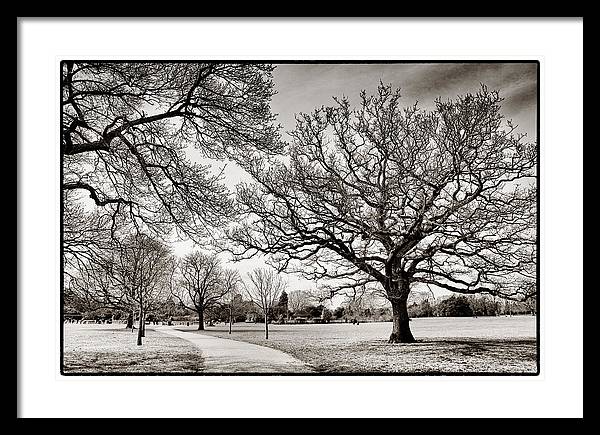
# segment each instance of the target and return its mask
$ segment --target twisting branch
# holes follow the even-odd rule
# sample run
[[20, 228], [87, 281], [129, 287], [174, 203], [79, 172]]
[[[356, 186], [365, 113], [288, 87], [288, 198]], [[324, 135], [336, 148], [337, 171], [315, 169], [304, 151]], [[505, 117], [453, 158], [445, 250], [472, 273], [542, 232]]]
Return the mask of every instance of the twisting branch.
[[[288, 150], [289, 162], [255, 159], [246, 166], [256, 182], [240, 185], [236, 195], [245, 219], [227, 231], [231, 244], [227, 249], [239, 260], [259, 254], [269, 255], [276, 269], [302, 273], [306, 278], [328, 280], [331, 291], [352, 289], [373, 282], [377, 282], [395, 308], [399, 321], [407, 324], [406, 303], [411, 287], [434, 286], [461, 293], [484, 292], [508, 298], [531, 298], [536, 265], [536, 145], [525, 141], [501, 115], [501, 96], [483, 86], [478, 92], [447, 101], [437, 100], [434, 111], [424, 111], [416, 105], [401, 108], [399, 91], [382, 84], [372, 97], [362, 93], [359, 108], [352, 109], [347, 99], [335, 99], [334, 106], [317, 109], [311, 114], [299, 114]], [[403, 337], [410, 342], [413, 338], [408, 334]]]
[[[270, 99], [274, 93], [271, 75], [273, 66], [256, 64], [179, 63], [108, 63], [67, 61], [62, 64], [62, 114], [61, 149], [64, 161], [63, 190], [86, 191], [101, 212], [112, 217], [113, 234], [117, 225], [133, 226], [161, 237], [175, 229], [180, 235], [198, 242], [213, 235], [214, 228], [225, 224], [235, 213], [235, 207], [219, 175], [214, 175], [209, 167], [193, 163], [189, 157], [190, 151], [197, 150], [202, 157], [229, 159], [243, 162], [258, 151], [268, 154], [278, 153], [281, 148], [277, 127], [270, 109]], [[70, 195], [67, 200], [77, 200], [77, 195]]]

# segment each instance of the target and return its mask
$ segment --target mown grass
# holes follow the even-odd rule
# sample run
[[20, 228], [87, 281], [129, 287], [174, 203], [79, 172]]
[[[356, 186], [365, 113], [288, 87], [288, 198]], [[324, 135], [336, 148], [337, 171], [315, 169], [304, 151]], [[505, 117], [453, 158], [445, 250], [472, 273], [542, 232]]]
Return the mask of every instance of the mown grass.
[[64, 336], [63, 374], [93, 374], [97, 373], [126, 374], [138, 373], [155, 374], [182, 373], [198, 373], [203, 371], [203, 361], [201, 350], [185, 340], [148, 329], [142, 347], [136, 344], [137, 331], [126, 330], [122, 324], [108, 325], [82, 324], [65, 324]]
[[[265, 346], [281, 350], [303, 361], [321, 373], [377, 374], [396, 373], [420, 374], [515, 373], [533, 373], [537, 372], [535, 329], [535, 318], [511, 318], [447, 319], [414, 319], [410, 326], [419, 342], [412, 344], [388, 344], [386, 340], [391, 328], [391, 323], [368, 324], [282, 325], [270, 325], [270, 339], [264, 340], [264, 324], [235, 324], [232, 335], [227, 334], [228, 326], [208, 327], [203, 333]], [[136, 374], [200, 373], [204, 370], [201, 350], [185, 340], [148, 329], [142, 346], [136, 346], [136, 335], [121, 325], [81, 325], [65, 324], [64, 339], [64, 374], [71, 374]]]
[[[480, 331], [473, 330], [472, 337], [455, 337], [447, 335], [451, 330], [440, 331], [440, 336], [436, 336], [430, 322], [415, 328], [421, 335], [415, 334], [419, 342], [412, 344], [387, 344], [386, 336], [392, 324], [330, 325], [271, 325], [269, 341], [264, 339], [263, 325], [234, 324], [233, 334], [229, 335], [225, 326], [210, 327], [202, 333], [270, 347], [286, 352], [307, 363], [319, 372], [330, 373], [405, 373], [428, 374], [481, 373], [537, 373], [536, 340], [523, 327], [508, 337], [506, 326], [511, 320], [503, 321], [497, 329], [493, 322], [478, 322], [475, 318], [473, 324], [487, 326]], [[465, 324], [462, 320], [459, 327], [464, 328]]]

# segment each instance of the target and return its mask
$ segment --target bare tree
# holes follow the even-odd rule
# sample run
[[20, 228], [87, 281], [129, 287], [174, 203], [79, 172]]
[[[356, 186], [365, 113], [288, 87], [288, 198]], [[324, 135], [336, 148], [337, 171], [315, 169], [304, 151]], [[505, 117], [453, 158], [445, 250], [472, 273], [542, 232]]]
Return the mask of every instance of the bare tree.
[[197, 251], [185, 256], [179, 263], [179, 280], [173, 291], [173, 296], [179, 301], [181, 305], [197, 313], [199, 320], [198, 330], [204, 330], [204, 314], [207, 309], [217, 306], [229, 292], [231, 283], [229, 273], [226, 274], [221, 266], [218, 258], [214, 255], [207, 255]]
[[225, 298], [225, 303], [228, 313], [229, 328], [228, 333], [232, 334], [232, 324], [234, 320], [234, 315], [236, 308], [236, 301], [238, 300], [241, 278], [238, 271], [234, 269], [224, 269], [222, 279], [222, 283], [223, 289], [226, 293]]
[[269, 315], [271, 311], [277, 303], [281, 292], [285, 289], [285, 285], [282, 279], [272, 270], [258, 268], [249, 273], [250, 284], [247, 288], [247, 293], [250, 299], [263, 314], [265, 323], [265, 339], [268, 339], [269, 333], [268, 325], [269, 319]]
[[[64, 61], [62, 65], [62, 115], [61, 146], [64, 174], [62, 191], [74, 193], [65, 197], [65, 207], [72, 209], [70, 203], [88, 196], [101, 216], [98, 220], [102, 228], [115, 231], [120, 227], [128, 225], [159, 236], [169, 233], [175, 228], [180, 235], [196, 241], [211, 234], [211, 229], [226, 222], [235, 210], [225, 188], [221, 183], [221, 173], [211, 172], [210, 166], [192, 162], [189, 155], [196, 154], [199, 158], [244, 159], [256, 151], [271, 153], [280, 150], [277, 131], [269, 103], [274, 92], [271, 78], [272, 66], [257, 64], [199, 63], [141, 63]], [[70, 213], [65, 213], [65, 227], [82, 223]], [[78, 255], [83, 251], [75, 250], [71, 254]]]
[[[65, 272], [64, 288], [63, 289], [65, 304], [69, 303], [78, 305], [80, 311], [85, 311], [105, 308], [131, 312], [132, 308], [126, 299], [123, 289], [118, 287], [116, 281], [111, 277], [110, 273], [96, 262], [92, 262], [78, 261], [78, 268]], [[132, 328], [132, 322], [126, 326]]]
[[393, 326], [389, 341], [406, 343], [415, 341], [408, 324], [407, 301], [411, 288], [432, 286], [460, 293], [487, 293], [513, 299], [526, 299], [535, 294], [536, 242], [536, 145], [525, 142], [512, 123], [503, 119], [500, 112], [502, 99], [497, 91], [490, 91], [484, 86], [476, 93], [458, 97], [454, 100], [436, 100], [434, 111], [421, 110], [417, 105], [401, 108], [399, 91], [380, 84], [376, 95], [362, 93], [360, 106], [354, 110], [347, 99], [335, 99], [335, 105], [297, 116], [297, 124], [288, 150], [289, 160], [257, 159], [247, 166], [256, 182], [239, 186], [237, 198], [248, 218], [228, 232], [236, 259], [248, 258], [258, 253], [270, 255], [277, 269], [302, 273], [307, 279], [327, 279], [335, 289], [346, 289], [373, 283], [381, 286], [392, 306]]
[[313, 295], [309, 292], [304, 290], [294, 290], [289, 293], [288, 302], [288, 309], [292, 312], [296, 313], [300, 311], [311, 304], [314, 299]]
[[63, 194], [63, 216], [64, 220], [63, 231], [63, 264], [66, 278], [87, 268], [105, 252], [114, 248], [114, 243], [110, 233], [110, 217], [96, 211], [86, 211], [84, 206], [76, 200], [76, 193], [66, 190]]
[[124, 297], [130, 307], [137, 307], [139, 320], [137, 344], [142, 346], [142, 338], [145, 334], [145, 319], [147, 314], [157, 310], [164, 302], [168, 295], [168, 285], [167, 281], [170, 276], [172, 257], [169, 250], [164, 244], [145, 235], [141, 234], [127, 238], [127, 244], [122, 245], [118, 251], [116, 260], [109, 267], [110, 276], [117, 282], [117, 286], [125, 290]]
[[[137, 344], [142, 346], [142, 338], [145, 334], [144, 324], [146, 315], [158, 310], [167, 299], [169, 287], [168, 280], [170, 279], [173, 260], [169, 250], [162, 242], [155, 240], [144, 234], [136, 234], [114, 243], [112, 250], [103, 252], [93, 260], [78, 268], [78, 273], [69, 277], [68, 284], [68, 289], [80, 298], [87, 301], [90, 305], [94, 304], [98, 307], [118, 309], [131, 313], [131, 320], [137, 315], [139, 322]], [[133, 330], [133, 323], [128, 324]]]
[[355, 286], [342, 292], [344, 298], [342, 305], [346, 308], [345, 311], [348, 315], [354, 317], [354, 318], [362, 316], [367, 312], [373, 313], [376, 309], [380, 308], [388, 302], [379, 289], [372, 285], [363, 285], [359, 286]]

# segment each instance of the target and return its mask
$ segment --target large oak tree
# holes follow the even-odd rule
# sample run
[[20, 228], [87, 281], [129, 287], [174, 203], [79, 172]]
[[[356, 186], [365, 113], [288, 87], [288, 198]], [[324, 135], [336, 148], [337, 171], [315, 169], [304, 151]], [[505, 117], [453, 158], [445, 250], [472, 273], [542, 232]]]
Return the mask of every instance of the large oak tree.
[[255, 158], [246, 165], [256, 182], [239, 185], [237, 198], [247, 218], [229, 232], [236, 259], [250, 257], [258, 253], [270, 255], [277, 268], [300, 272], [309, 279], [325, 279], [331, 281], [332, 291], [375, 283], [383, 289], [392, 306], [393, 324], [389, 342], [413, 342], [407, 310], [407, 297], [414, 286], [432, 286], [463, 294], [483, 293], [516, 299], [527, 299], [536, 292], [536, 172], [537, 152], [535, 144], [527, 143], [511, 122], [502, 118], [500, 94], [483, 86], [478, 92], [447, 100], [437, 99], [433, 111], [422, 110], [418, 105], [401, 106], [400, 91], [381, 84], [374, 95], [361, 94], [360, 104], [354, 109], [347, 99], [335, 99], [335, 105], [297, 116], [297, 127], [290, 133], [293, 140], [286, 152], [288, 159]]

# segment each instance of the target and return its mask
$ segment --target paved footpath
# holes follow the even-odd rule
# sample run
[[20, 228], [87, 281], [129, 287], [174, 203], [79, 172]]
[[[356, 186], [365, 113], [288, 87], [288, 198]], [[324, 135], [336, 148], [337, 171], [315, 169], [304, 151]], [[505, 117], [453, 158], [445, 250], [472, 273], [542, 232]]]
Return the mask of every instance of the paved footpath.
[[281, 351], [263, 346], [227, 339], [220, 338], [199, 333], [194, 329], [187, 331], [176, 330], [175, 327], [162, 326], [154, 328], [158, 331], [184, 339], [192, 343], [201, 349], [206, 373], [283, 373], [289, 374], [311, 372], [315, 371], [306, 364], [290, 355]]

